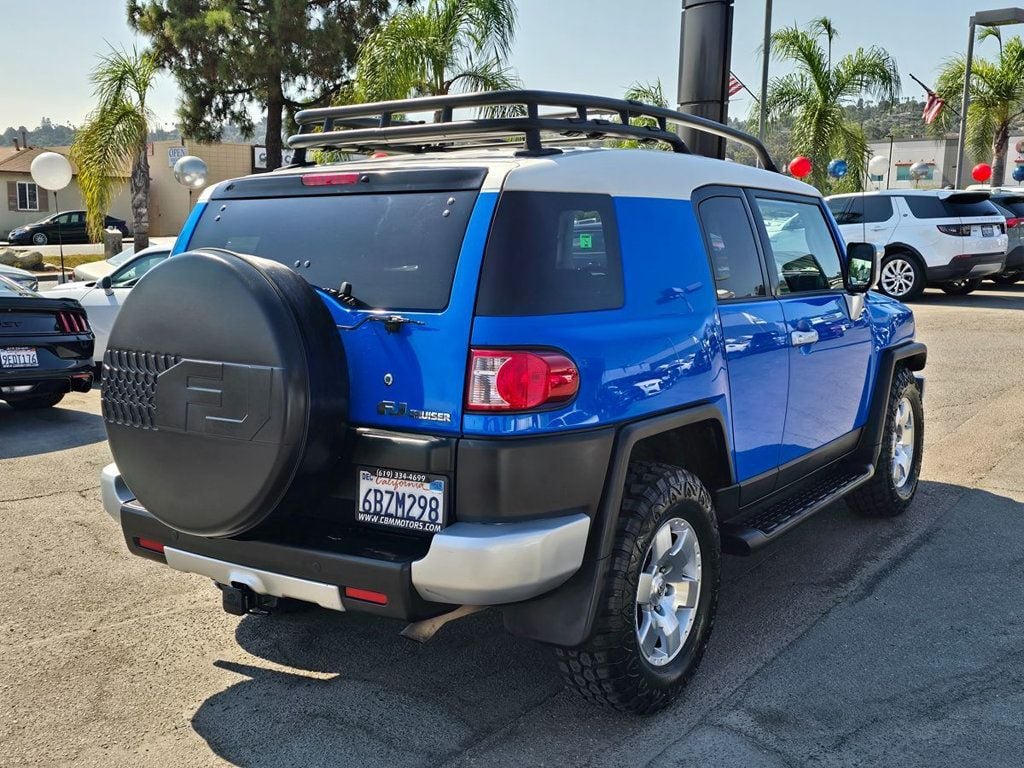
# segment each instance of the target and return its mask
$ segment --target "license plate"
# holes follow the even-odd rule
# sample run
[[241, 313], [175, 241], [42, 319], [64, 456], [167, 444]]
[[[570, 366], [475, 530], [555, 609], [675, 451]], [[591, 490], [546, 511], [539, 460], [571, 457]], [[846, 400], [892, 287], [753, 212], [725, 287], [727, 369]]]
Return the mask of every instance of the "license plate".
[[982, 225], [981, 229], [983, 237], [992, 237], [994, 233], [993, 225]]
[[446, 515], [446, 480], [441, 477], [384, 468], [359, 469], [358, 496], [356, 502], [356, 520], [361, 523], [414, 532], [433, 533], [444, 527]]
[[12, 347], [10, 348], [0, 348], [0, 367], [5, 368], [15, 368], [38, 367], [39, 363], [36, 349], [28, 347]]

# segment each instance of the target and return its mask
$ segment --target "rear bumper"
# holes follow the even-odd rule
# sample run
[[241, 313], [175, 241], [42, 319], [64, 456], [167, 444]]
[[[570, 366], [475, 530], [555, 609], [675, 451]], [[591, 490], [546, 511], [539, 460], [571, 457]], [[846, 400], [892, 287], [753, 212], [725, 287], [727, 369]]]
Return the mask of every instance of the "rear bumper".
[[[106, 466], [100, 475], [104, 509], [120, 524], [129, 550], [140, 556], [160, 561], [179, 570], [200, 574], [224, 583], [244, 584], [257, 593], [301, 599], [338, 610], [357, 610], [411, 620], [442, 613], [454, 605], [497, 605], [524, 600], [542, 594], [564, 583], [582, 564], [591, 518], [581, 513], [528, 521], [495, 523], [457, 522], [434, 535], [425, 554], [379, 557], [345, 550], [343, 541], [335, 551], [267, 541], [199, 538], [180, 533], [163, 525], [138, 504], [113, 464]], [[378, 592], [389, 597], [386, 606], [346, 597], [345, 586]], [[139, 538], [155, 540], [165, 545], [164, 556], [139, 546]]]
[[999, 273], [1003, 270], [1006, 259], [1006, 254], [1002, 252], [975, 254], [954, 257], [948, 264], [937, 266], [928, 266], [927, 271], [927, 280], [931, 283], [943, 283], [955, 280], [981, 278]]
[[1006, 273], [1011, 273], [1024, 272], [1024, 245], [1018, 245], [1010, 250], [1007, 254], [1003, 271]]

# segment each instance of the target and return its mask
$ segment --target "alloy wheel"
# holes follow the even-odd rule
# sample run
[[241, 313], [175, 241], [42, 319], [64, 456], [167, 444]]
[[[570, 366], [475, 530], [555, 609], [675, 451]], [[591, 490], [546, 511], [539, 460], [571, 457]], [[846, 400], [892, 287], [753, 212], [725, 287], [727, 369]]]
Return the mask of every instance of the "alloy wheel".
[[894, 420], [894, 428], [892, 437], [891, 458], [891, 472], [894, 485], [897, 489], [901, 489], [907, 485], [910, 479], [915, 450], [915, 427], [913, 409], [908, 398], [904, 396], [898, 403]]
[[880, 281], [883, 290], [889, 295], [897, 298], [909, 294], [914, 286], [916, 275], [913, 265], [903, 258], [893, 258], [882, 267]]
[[638, 583], [636, 599], [636, 633], [639, 646], [644, 658], [653, 666], [664, 666], [673, 660], [683, 648], [695, 622], [700, 595], [702, 571], [700, 547], [696, 532], [689, 522], [680, 518], [674, 518], [661, 525], [647, 550]]

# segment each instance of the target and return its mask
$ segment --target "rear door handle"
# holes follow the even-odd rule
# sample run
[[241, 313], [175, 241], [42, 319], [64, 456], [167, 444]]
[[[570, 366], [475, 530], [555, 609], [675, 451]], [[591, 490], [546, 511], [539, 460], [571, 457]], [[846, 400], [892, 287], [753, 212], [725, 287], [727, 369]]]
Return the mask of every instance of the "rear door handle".
[[791, 332], [791, 342], [793, 346], [801, 346], [815, 343], [819, 340], [819, 336], [817, 330], [805, 331], [796, 330]]

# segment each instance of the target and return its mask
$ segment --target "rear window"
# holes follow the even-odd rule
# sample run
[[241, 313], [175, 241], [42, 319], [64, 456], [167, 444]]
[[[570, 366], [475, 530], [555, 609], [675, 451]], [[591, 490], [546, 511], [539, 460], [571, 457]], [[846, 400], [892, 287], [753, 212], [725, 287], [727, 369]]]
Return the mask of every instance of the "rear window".
[[1013, 198], [1003, 198], [1001, 199], [994, 199], [998, 206], [1010, 212], [1010, 215], [1014, 217], [1024, 217], [1024, 200]]
[[0, 296], [35, 296], [35, 293], [2, 275], [0, 275]]
[[494, 316], [543, 315], [621, 308], [624, 300], [620, 250], [612, 199], [608, 195], [529, 192], [505, 192], [500, 199], [488, 240], [478, 295], [477, 314]]
[[437, 311], [447, 306], [463, 237], [477, 195], [475, 191], [436, 192], [227, 199], [212, 201], [200, 220], [188, 247], [218, 247], [262, 257], [287, 265], [316, 287], [338, 289], [343, 281], [351, 284], [353, 297], [370, 308]]
[[914, 216], [920, 219], [970, 217], [987, 217], [999, 215], [998, 210], [986, 199], [964, 194], [944, 199], [928, 195], [916, 195], [903, 197]]

